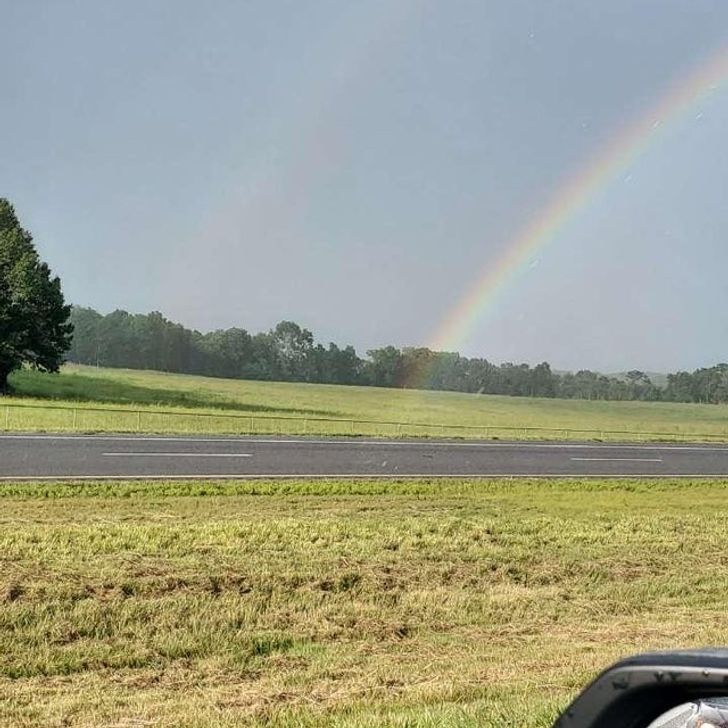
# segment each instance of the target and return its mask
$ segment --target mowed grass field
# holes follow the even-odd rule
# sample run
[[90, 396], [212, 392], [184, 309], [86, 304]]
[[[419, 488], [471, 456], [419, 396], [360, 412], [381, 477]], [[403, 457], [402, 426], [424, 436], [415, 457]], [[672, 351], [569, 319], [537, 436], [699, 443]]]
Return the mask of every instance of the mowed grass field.
[[0, 726], [269, 726], [546, 727], [586, 680], [612, 660], [638, 650], [728, 643], [728, 481], [416, 481], [0, 484]]
[[[628, 432], [663, 433], [646, 439], [707, 439], [711, 437], [728, 440], [728, 406], [634, 402], [607, 402], [522, 398], [379, 388], [230, 380], [151, 372], [67, 366], [60, 375], [46, 375], [29, 371], [18, 372], [10, 379], [17, 396], [0, 400], [0, 428], [15, 430], [51, 430], [229, 433], [335, 434], [340, 435], [477, 437], [623, 440], [637, 438]], [[48, 405], [51, 399], [68, 410], [3, 408], [4, 404]], [[122, 409], [115, 413], [93, 411], [96, 406]], [[493, 429], [459, 429], [464, 425]], [[176, 412], [178, 416], [163, 415], [168, 409]], [[526, 428], [548, 428], [537, 432]], [[198, 417], [204, 413], [215, 417]]]

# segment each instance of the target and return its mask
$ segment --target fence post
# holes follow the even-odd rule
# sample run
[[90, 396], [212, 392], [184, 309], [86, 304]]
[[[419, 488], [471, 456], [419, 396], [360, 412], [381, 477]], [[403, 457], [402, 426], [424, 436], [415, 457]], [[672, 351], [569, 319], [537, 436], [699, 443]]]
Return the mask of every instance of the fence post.
[[73, 408], [73, 415], [72, 428], [74, 432], [77, 428], [77, 408]]
[[5, 430], [9, 430], [10, 409], [10, 408], [9, 404], [5, 409]]
[[136, 427], [138, 433], [141, 429], [141, 412], [139, 409], [137, 412], [137, 425]]

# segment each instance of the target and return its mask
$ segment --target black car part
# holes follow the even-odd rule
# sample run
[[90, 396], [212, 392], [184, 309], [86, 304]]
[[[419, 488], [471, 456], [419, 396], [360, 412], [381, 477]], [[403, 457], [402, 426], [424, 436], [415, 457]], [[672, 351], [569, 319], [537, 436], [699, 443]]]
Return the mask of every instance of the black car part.
[[[690, 728], [697, 726], [721, 728], [728, 725], [728, 708], [722, 698], [728, 697], [728, 649], [707, 649], [701, 650], [650, 653], [633, 657], [619, 662], [602, 673], [580, 694], [555, 723], [554, 728], [650, 728], [655, 721], [660, 720], [653, 728]], [[681, 705], [685, 710], [677, 710]]]

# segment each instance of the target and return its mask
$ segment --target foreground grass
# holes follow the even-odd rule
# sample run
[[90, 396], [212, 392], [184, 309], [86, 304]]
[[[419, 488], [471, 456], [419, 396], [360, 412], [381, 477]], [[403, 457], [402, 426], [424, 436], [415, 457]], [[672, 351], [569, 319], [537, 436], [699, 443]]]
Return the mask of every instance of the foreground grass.
[[[216, 433], [375, 435], [389, 436], [408, 435], [573, 439], [599, 438], [617, 440], [636, 439], [619, 431], [665, 433], [657, 439], [683, 439], [728, 438], [728, 407], [711, 405], [629, 402], [599, 402], [522, 398], [345, 386], [239, 381], [160, 373], [70, 366], [57, 376], [27, 371], [16, 373], [11, 380], [18, 396], [0, 401], [0, 427], [16, 430], [63, 430]], [[42, 404], [52, 398], [69, 410], [13, 409], [3, 411], [2, 404]], [[214, 417], [168, 417], [158, 411], [171, 408], [179, 413], [219, 415]], [[416, 423], [420, 426], [368, 424], [351, 420], [387, 421]], [[114, 413], [94, 412], [93, 406], [115, 406], [123, 411]], [[455, 429], [462, 425], [509, 429], [469, 430]], [[551, 428], [551, 431], [529, 431], [529, 427]], [[229, 418], [231, 414], [245, 414], [243, 419]], [[333, 418], [340, 421], [328, 422], [320, 418]], [[146, 411], [138, 416], [139, 407]]]
[[612, 659], [637, 650], [728, 643], [727, 481], [437, 481], [418, 481], [0, 484], [0, 725], [27, 726], [481, 726], [547, 726], [583, 682]]

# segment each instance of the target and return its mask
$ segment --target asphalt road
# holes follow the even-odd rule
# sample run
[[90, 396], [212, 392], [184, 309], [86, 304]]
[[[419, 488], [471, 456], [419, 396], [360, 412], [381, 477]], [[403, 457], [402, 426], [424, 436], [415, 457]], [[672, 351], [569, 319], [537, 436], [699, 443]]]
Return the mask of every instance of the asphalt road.
[[390, 440], [233, 437], [25, 435], [0, 435], [0, 478], [201, 477], [324, 476], [638, 476], [728, 476], [728, 446], [692, 445], [496, 442], [432, 440]]

